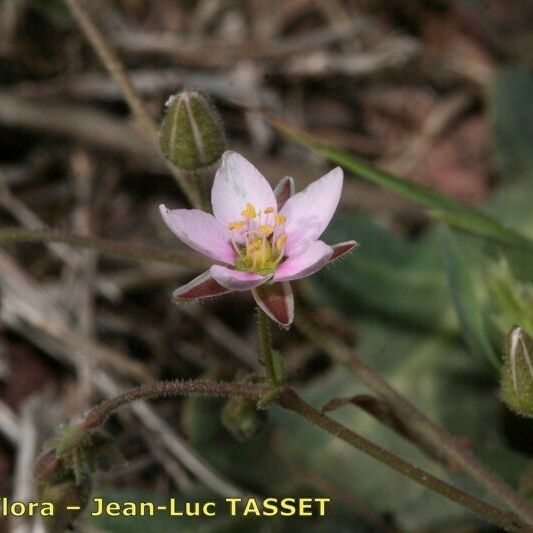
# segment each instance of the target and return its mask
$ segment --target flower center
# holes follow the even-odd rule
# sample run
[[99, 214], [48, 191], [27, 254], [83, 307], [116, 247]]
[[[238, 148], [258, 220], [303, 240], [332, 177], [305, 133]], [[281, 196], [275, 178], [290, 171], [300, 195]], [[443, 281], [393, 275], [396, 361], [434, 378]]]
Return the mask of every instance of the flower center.
[[243, 218], [228, 224], [231, 234], [232, 244], [237, 254], [236, 265], [237, 270], [252, 272], [264, 275], [268, 275], [275, 271], [277, 266], [283, 257], [287, 237], [283, 231], [283, 227], [285, 223], [285, 217], [280, 214], [275, 214], [273, 207], [268, 207], [264, 211], [258, 210], [251, 203], [247, 203], [241, 214]]

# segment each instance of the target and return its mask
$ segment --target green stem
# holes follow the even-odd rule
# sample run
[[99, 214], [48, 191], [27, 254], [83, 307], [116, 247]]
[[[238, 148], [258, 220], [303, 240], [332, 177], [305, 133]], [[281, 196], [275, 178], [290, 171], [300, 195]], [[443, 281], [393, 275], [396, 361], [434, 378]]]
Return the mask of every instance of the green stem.
[[280, 384], [278, 381], [274, 365], [269, 325], [269, 319], [262, 309], [258, 307], [259, 333], [261, 343], [262, 355], [268, 379], [273, 388], [277, 389]]
[[392, 388], [378, 373], [357, 357], [354, 351], [325, 332], [315, 324], [300, 314], [295, 323], [298, 329], [313, 342], [339, 363], [343, 365], [354, 375], [364, 383], [386, 403], [406, 423], [417, 440], [425, 443], [432, 448], [440, 451], [450, 464], [458, 465], [463, 471], [516, 513], [525, 522], [533, 524], [533, 507], [518, 494], [504, 481], [496, 474], [487, 468], [480, 460], [459, 444], [457, 440], [432, 422], [414, 405], [405, 397]]
[[167, 397], [200, 395], [205, 396], [230, 396], [257, 399], [268, 390], [262, 385], [243, 383], [219, 382], [213, 382], [194, 380], [172, 380], [170, 381], [160, 381], [140, 386], [127, 391], [115, 397], [104, 401], [89, 411], [80, 424], [84, 429], [88, 429], [102, 426], [110, 415], [126, 405], [135, 401]]
[[286, 387], [280, 391], [278, 402], [284, 408], [298, 414], [314, 425], [323, 429], [335, 437], [340, 439], [359, 450], [416, 482], [469, 509], [483, 518], [500, 526], [509, 531], [531, 531], [528, 525], [518, 519], [516, 515], [501, 510], [456, 487], [451, 485], [432, 475], [428, 472], [407, 462], [354, 432], [329, 417], [322, 414], [304, 401], [292, 388]]
[[[424, 486], [471, 510], [480, 516], [510, 531], [529, 531], [529, 527], [517, 518], [514, 514], [505, 512], [435, 477], [428, 472], [405, 461], [321, 413], [308, 404], [290, 387], [278, 388], [278, 402], [280, 406], [301, 416], [312, 424], [325, 430], [335, 437], [342, 440], [366, 454]], [[87, 431], [100, 427], [106, 422], [107, 418], [121, 408], [135, 401], [166, 397], [199, 395], [206, 396], [225, 396], [240, 397], [259, 400], [269, 391], [267, 387], [255, 384], [222, 382], [212, 382], [193, 380], [183, 381], [162, 381], [141, 386], [125, 392], [113, 398], [106, 400], [90, 410], [78, 425], [80, 430]], [[261, 321], [262, 339], [272, 354], [268, 337], [268, 320], [266, 316]]]
[[205, 185], [206, 175], [205, 177], [205, 172], [199, 171], [195, 171], [191, 173], [190, 180], [196, 185], [198, 196], [200, 208], [204, 211], [211, 212], [211, 204]]

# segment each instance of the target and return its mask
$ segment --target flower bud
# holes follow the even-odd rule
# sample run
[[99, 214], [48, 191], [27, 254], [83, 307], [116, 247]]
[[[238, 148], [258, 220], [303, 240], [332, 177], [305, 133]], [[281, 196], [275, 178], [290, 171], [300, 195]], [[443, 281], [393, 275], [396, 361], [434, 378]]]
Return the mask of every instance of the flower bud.
[[72, 475], [60, 481], [54, 481], [46, 480], [38, 484], [38, 496], [40, 501], [53, 503], [54, 508], [54, 512], [53, 516], [43, 517], [46, 529], [51, 532], [62, 532], [68, 530], [72, 525], [76, 518], [86, 507], [90, 497], [92, 489], [91, 477], [85, 477], [81, 483], [77, 482]]
[[197, 91], [186, 90], [173, 96], [167, 101], [165, 115], [161, 125], [160, 136], [160, 147], [165, 158], [176, 167], [182, 170], [189, 171], [200, 170], [217, 162], [225, 149], [225, 138], [223, 124], [219, 114], [207, 96]]
[[92, 428], [88, 429], [80, 425], [72, 425], [60, 428], [57, 437], [50, 441], [46, 449], [41, 453], [36, 462], [34, 472], [37, 483], [38, 495], [41, 502], [50, 502], [54, 504], [54, 516], [47, 518], [45, 525], [49, 531], [65, 531], [86, 506], [91, 494], [93, 473], [98, 470], [107, 470], [122, 458], [111, 436], [100, 429]]
[[508, 406], [519, 414], [533, 417], [533, 343], [531, 337], [519, 326], [515, 326], [508, 334], [507, 345], [507, 351], [502, 369], [501, 384], [501, 392], [504, 400]]
[[243, 442], [251, 439], [260, 433], [266, 423], [267, 417], [266, 411], [261, 411], [257, 409], [254, 401], [246, 398], [232, 397], [226, 403], [222, 411], [222, 422], [237, 440]]
[[91, 476], [85, 474], [80, 477], [72, 470], [71, 466], [58, 455], [56, 447], [51, 447], [42, 452], [38, 458], [35, 466], [34, 473], [37, 483], [37, 489], [38, 497], [41, 502], [51, 502], [54, 507], [54, 515], [43, 518], [46, 529], [51, 532], [61, 532], [67, 530], [86, 506], [90, 497], [92, 486]]

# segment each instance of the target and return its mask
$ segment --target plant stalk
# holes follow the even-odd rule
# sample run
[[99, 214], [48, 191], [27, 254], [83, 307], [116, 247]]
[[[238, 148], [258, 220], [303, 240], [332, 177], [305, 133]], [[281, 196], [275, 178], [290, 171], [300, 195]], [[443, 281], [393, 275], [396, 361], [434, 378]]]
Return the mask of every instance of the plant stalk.
[[478, 515], [493, 523], [498, 525], [509, 531], [531, 531], [530, 527], [513, 514], [501, 510], [460, 489], [453, 486], [432, 475], [426, 471], [411, 464], [366, 439], [327, 416], [322, 414], [304, 401], [292, 388], [286, 387], [280, 391], [278, 402], [284, 408], [300, 415], [314, 425], [322, 428], [335, 437], [344, 441], [357, 449], [433, 491], [469, 509]]
[[525, 522], [533, 525], [533, 508], [498, 476], [491, 471], [478, 459], [457, 443], [456, 439], [434, 424], [407, 399], [390, 386], [380, 375], [358, 358], [352, 350], [332, 337], [327, 335], [306, 318], [299, 316], [296, 321], [296, 325], [300, 331], [335, 360], [342, 364], [353, 374], [362, 381], [393, 409], [419, 439], [428, 443], [432, 448], [440, 451], [450, 464], [458, 465], [463, 471], [510, 508]]
[[[349, 348], [322, 333], [318, 328], [301, 316], [296, 319], [296, 326], [311, 340], [319, 346], [334, 359], [344, 365], [356, 376], [360, 379], [394, 410], [404, 420], [420, 439], [428, 443], [435, 449], [440, 450], [449, 463], [459, 465], [463, 471], [503, 502], [526, 522], [533, 523], [533, 512], [527, 502], [514, 492], [512, 488], [488, 469], [475, 457], [457, 443], [455, 439], [436, 426], [432, 422], [404, 397], [398, 393], [377, 373], [360, 360]], [[130, 259], [141, 260], [155, 260], [173, 264], [197, 266], [194, 257], [120, 244], [112, 241], [58, 233], [7, 228], [0, 231], [0, 242], [63, 242], [81, 247], [93, 248], [103, 252]], [[267, 375], [272, 386], [279, 387], [274, 368], [268, 326], [268, 317], [259, 309], [260, 336]]]
[[[301, 416], [314, 425], [321, 428], [366, 454], [424, 486], [469, 509], [485, 519], [498, 525], [507, 530], [521, 532], [531, 529], [513, 514], [505, 512], [437, 478], [426, 471], [405, 461], [361, 436], [330, 418], [322, 414], [308, 404], [290, 387], [278, 388], [279, 395], [277, 400], [280, 406]], [[79, 425], [80, 429], [89, 430], [102, 426], [111, 415], [121, 408], [134, 401], [177, 396], [201, 395], [206, 396], [228, 396], [249, 398], [258, 400], [270, 391], [269, 387], [246, 383], [211, 382], [192, 380], [185, 381], [176, 380], [172, 381], [162, 381], [141, 386], [104, 401], [89, 411]]]
[[261, 343], [261, 351], [268, 380], [273, 389], [278, 389], [280, 385], [278, 381], [274, 365], [271, 341], [269, 323], [269, 319], [268, 317], [261, 308], [257, 307], [258, 315], [259, 334]]
[[197, 395], [206, 396], [230, 396], [254, 399], [258, 398], [267, 391], [267, 387], [255, 384], [222, 382], [211, 382], [195, 380], [173, 380], [169, 381], [160, 381], [140, 386], [127, 391], [115, 397], [104, 401], [89, 411], [80, 425], [85, 429], [95, 428], [103, 425], [109, 416], [121, 408], [134, 401], [168, 397]]
[[200, 170], [189, 173], [191, 174], [191, 181], [196, 185], [199, 204], [200, 209], [207, 212], [211, 212], [212, 208], [208, 192], [207, 193], [205, 182], [207, 178], [206, 173]]

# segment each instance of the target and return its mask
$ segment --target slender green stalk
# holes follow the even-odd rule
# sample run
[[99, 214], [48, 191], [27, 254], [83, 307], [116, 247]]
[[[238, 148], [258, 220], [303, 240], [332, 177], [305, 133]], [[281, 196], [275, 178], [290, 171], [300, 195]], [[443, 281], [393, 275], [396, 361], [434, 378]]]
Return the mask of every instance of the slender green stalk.
[[127, 391], [115, 397], [104, 401], [89, 411], [80, 425], [85, 429], [95, 428], [103, 425], [109, 416], [122, 407], [134, 401], [168, 397], [201, 395], [202, 396], [230, 396], [254, 399], [258, 398], [268, 390], [265, 386], [246, 383], [212, 382], [193, 380], [173, 380], [169, 381], [161, 381], [140, 386]]
[[407, 399], [391, 387], [380, 375], [358, 358], [353, 351], [323, 331], [301, 315], [296, 318], [296, 325], [301, 332], [362, 381], [393, 409], [397, 414], [409, 427], [412, 432], [420, 441], [425, 442], [432, 448], [440, 451], [450, 464], [458, 465], [463, 471], [516, 513], [525, 522], [533, 525], [533, 508], [506, 483], [466, 449], [458, 444], [457, 440], [435, 425]]
[[196, 185], [198, 196], [199, 201], [199, 205], [201, 209], [207, 212], [211, 212], [211, 203], [207, 192], [205, 183], [206, 179], [205, 172], [200, 171], [196, 171], [191, 173], [191, 181]]
[[[123, 94], [124, 98], [146, 134], [155, 144], [159, 152], [159, 128], [148, 112], [142, 99], [134, 87], [125, 70], [123, 65], [103, 35], [79, 0], [64, 0], [70, 11], [101, 61], [116, 82]], [[189, 201], [194, 207], [199, 207], [199, 200], [192, 185], [183, 174], [165, 159], [165, 163]]]
[[269, 324], [269, 319], [262, 309], [258, 307], [259, 335], [260, 336], [262, 355], [268, 380], [273, 388], [276, 389], [280, 386], [274, 366]]
[[[460, 465], [463, 470], [506, 504], [525, 520], [533, 524], [532, 513], [529, 505], [521, 498], [504, 482], [467, 451], [459, 446], [454, 439], [435, 426], [407, 400], [393, 389], [375, 372], [361, 361], [347, 348], [321, 333], [318, 329], [299, 316], [296, 324], [308, 337], [319, 345], [335, 359], [344, 364], [357, 376], [361, 379], [383, 399], [396, 410], [399, 415], [425, 440], [441, 451], [450, 462]], [[186, 264], [195, 265], [199, 263], [194, 258], [179, 254], [124, 245], [110, 241], [73, 235], [8, 228], [0, 231], [0, 242], [63, 242], [82, 247], [93, 248], [103, 252], [130, 259], [143, 260], [156, 260], [181, 265]], [[268, 326], [268, 317], [259, 309], [259, 321], [263, 355], [268, 377], [272, 386], [279, 387], [273, 362], [273, 357]]]
[[530, 527], [521, 521], [513, 514], [501, 510], [456, 487], [451, 485], [380, 447], [318, 411], [308, 404], [291, 388], [285, 388], [280, 391], [278, 402], [281, 406], [298, 414], [314, 425], [322, 428], [335, 437], [340, 439], [357, 449], [433, 491], [469, 509], [483, 518], [500, 526], [509, 531], [531, 531]]
[[11, 243], [33, 243], [60, 242], [83, 248], [95, 249], [101, 252], [129, 260], [156, 261], [182, 266], [204, 268], [207, 264], [204, 260], [188, 253], [170, 252], [164, 250], [120, 243], [112, 240], [44, 230], [30, 230], [8, 227], [0, 227], [0, 244]]
[[[331, 434], [418, 483], [464, 506], [487, 520], [499, 525], [508, 531], [527, 531], [528, 527], [514, 515], [503, 511], [437, 478], [426, 471], [405, 461], [361, 436], [330, 418], [320, 413], [300, 398], [291, 387], [278, 388], [279, 395], [277, 400], [280, 406], [296, 413], [315, 426], [323, 428]], [[193, 380], [183, 381], [175, 380], [173, 381], [162, 381], [141, 386], [104, 401], [89, 411], [78, 425], [79, 430], [87, 431], [101, 427], [111, 415], [121, 408], [135, 401], [166, 397], [199, 395], [206, 396], [225, 396], [240, 397], [259, 400], [269, 391], [269, 387], [255, 384], [245, 383], [212, 382]], [[268, 329], [262, 328], [267, 338], [267, 346], [269, 348]]]

